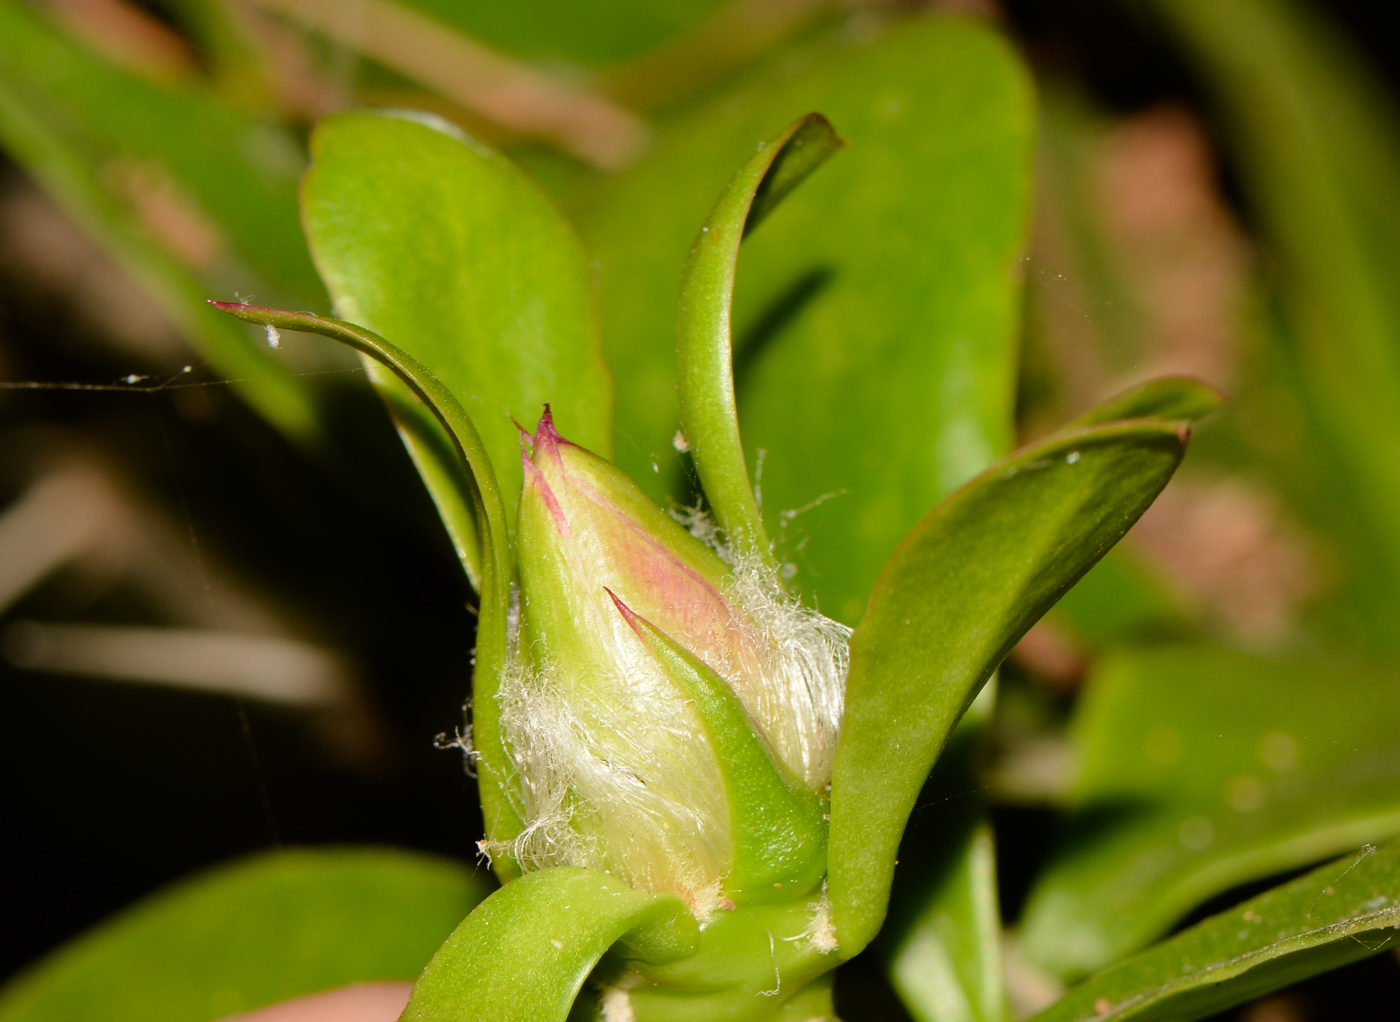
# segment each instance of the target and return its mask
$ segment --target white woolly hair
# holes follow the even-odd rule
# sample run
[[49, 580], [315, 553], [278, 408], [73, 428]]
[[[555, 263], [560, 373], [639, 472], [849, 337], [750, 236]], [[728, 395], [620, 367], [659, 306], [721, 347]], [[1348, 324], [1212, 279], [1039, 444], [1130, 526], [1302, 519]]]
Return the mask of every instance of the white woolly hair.
[[753, 637], [748, 649], [756, 662], [727, 680], [766, 737], [777, 758], [815, 791], [823, 788], [830, 779], [843, 710], [851, 629], [804, 606], [785, 592], [774, 569], [756, 559], [741, 558], [733, 563], [733, 574], [725, 579], [724, 597], [747, 619]]
[[[499, 690], [502, 736], [518, 769], [525, 829], [511, 843], [482, 846], [488, 854], [507, 849], [527, 871], [555, 865], [591, 866], [612, 872], [636, 888], [682, 896], [697, 916], [705, 919], [716, 907], [731, 848], [726, 802], [717, 762], [690, 701], [662, 669], [602, 591], [577, 610], [581, 625], [610, 649], [609, 663], [528, 662], [518, 649], [511, 657]], [[745, 664], [727, 679], [779, 759], [815, 790], [828, 782], [842, 713], [850, 629], [806, 608], [785, 593], [771, 567], [731, 556], [693, 516], [685, 525], [720, 551], [733, 570], [724, 587], [724, 596], [747, 625]]]
[[784, 589], [777, 571], [757, 555], [741, 555], [724, 543], [720, 530], [701, 507], [672, 511], [672, 516], [733, 569], [723, 585], [723, 596], [746, 620], [750, 637], [741, 671], [728, 673], [716, 665], [767, 738], [776, 757], [814, 790], [821, 790], [830, 778], [843, 710], [851, 629], [801, 604]]
[[729, 829], [722, 783], [714, 753], [706, 742], [696, 713], [603, 592], [603, 599], [575, 609], [590, 633], [603, 638], [612, 655], [610, 664], [545, 661], [530, 666], [522, 656], [512, 657], [499, 692], [502, 732], [520, 777], [525, 828], [507, 848], [527, 871], [557, 865], [589, 866], [610, 871], [636, 888], [682, 896], [697, 915], [708, 915], [718, 903], [718, 879], [729, 857]]

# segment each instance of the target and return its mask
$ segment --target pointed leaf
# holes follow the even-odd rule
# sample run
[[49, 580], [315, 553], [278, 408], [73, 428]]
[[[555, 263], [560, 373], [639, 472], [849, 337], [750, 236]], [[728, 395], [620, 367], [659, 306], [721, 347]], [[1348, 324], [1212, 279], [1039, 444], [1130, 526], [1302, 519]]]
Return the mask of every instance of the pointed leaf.
[[[605, 455], [611, 448], [611, 390], [599, 351], [586, 262], [571, 229], [541, 190], [512, 163], [444, 122], [425, 116], [349, 112], [322, 120], [313, 137], [313, 162], [302, 191], [303, 218], [316, 262], [340, 315], [389, 338], [428, 368], [473, 416], [495, 468], [511, 528], [522, 482], [513, 416], [527, 422], [549, 401], [561, 428], [581, 444]], [[420, 445], [409, 443], [414, 457], [423, 457]]]
[[913, 18], [886, 26], [874, 40], [836, 33], [785, 49], [734, 85], [675, 119], [642, 162], [581, 197], [579, 221], [598, 262], [605, 349], [618, 382], [618, 462], [663, 502], [673, 482], [675, 495], [687, 499], [673, 440], [679, 421], [671, 350], [663, 342], [674, 322], [678, 266], [723, 185], [758, 146], [808, 111], [821, 110], [850, 143], [743, 243], [732, 316], [737, 402], [748, 465], [763, 451], [762, 504], [766, 529], [798, 571], [793, 584], [829, 615], [854, 624], [891, 549], [933, 504], [1010, 448], [1018, 306], [1017, 262], [1027, 222], [1032, 114], [1029, 79], [1014, 52], [995, 31], [965, 19]]
[[1380, 847], [1369, 846], [1213, 917], [1086, 981], [1053, 1007], [1035, 1017], [1034, 1022], [1095, 1022], [1134, 1019], [1144, 1022], [1187, 1022], [1205, 1017], [1319, 973], [1400, 945], [1400, 843]]
[[1090, 678], [1071, 729], [1081, 774], [1071, 794], [1074, 811], [1063, 843], [1030, 893], [1022, 925], [1024, 951], [1035, 963], [1066, 978], [1080, 977], [1137, 950], [1165, 933], [1195, 906], [1237, 885], [1296, 869], [1367, 841], [1383, 840], [1400, 833], [1400, 744], [1400, 699], [1389, 676], [1185, 644], [1117, 653], [1103, 661]]
[[882, 573], [852, 643], [845, 716], [833, 773], [829, 868], [833, 917], [843, 954], [853, 954], [868, 943], [884, 919], [896, 849], [914, 801], [951, 730], [995, 667], [1032, 624], [1127, 531], [1170, 479], [1186, 447], [1185, 425], [1149, 422], [1105, 426], [1058, 436], [998, 463], [938, 506], [903, 541]]
[[202, 1022], [357, 981], [413, 980], [462, 916], [486, 896], [492, 884], [487, 874], [458, 862], [399, 851], [344, 848], [285, 851], [258, 855], [198, 874], [148, 898], [64, 946], [15, 978], [0, 995], [0, 1021], [16, 1022]]
[[[341, 341], [391, 372], [410, 400], [433, 415], [443, 438], [449, 438], [458, 463], [450, 468], [440, 462], [455, 492], [469, 492], [475, 530], [482, 539], [479, 622], [477, 627], [472, 707], [473, 746], [477, 756], [480, 798], [490, 840], [508, 841], [523, 825], [511, 796], [514, 772], [500, 736], [498, 690], [507, 655], [509, 589], [513, 573], [502, 494], [488, 452], [471, 418], [444, 383], [411, 355], [371, 331], [349, 323], [305, 313], [291, 313], [237, 303], [210, 302], [215, 308], [246, 321], [283, 329], [308, 331]], [[494, 864], [504, 881], [514, 875], [514, 865], [503, 855]]]
[[824, 837], [820, 799], [776, 761], [751, 718], [729, 685], [698, 659], [612, 596], [616, 606], [694, 706], [716, 754], [730, 811], [731, 862], [725, 877], [725, 892], [738, 904], [776, 901], [789, 902], [817, 886], [825, 872]]
[[735, 403], [730, 319], [740, 240], [769, 214], [787, 194], [843, 144], [828, 121], [819, 114], [810, 114], [787, 127], [782, 133], [759, 148], [730, 181], [694, 241], [681, 273], [676, 353], [681, 428], [687, 440], [708, 505], [730, 542], [745, 552], [768, 556], [768, 543], [741, 445]]
[[1172, 421], [1197, 421], [1214, 411], [1226, 400], [1225, 395], [1212, 386], [1190, 377], [1160, 377], [1140, 383], [1109, 399], [1070, 423], [1067, 428], [1085, 427], [1113, 421], [1143, 418], [1154, 418]]
[[573, 867], [557, 867], [528, 874], [495, 892], [462, 922], [424, 970], [401, 1019], [411, 1022], [563, 1022], [586, 977], [607, 950], [621, 941], [620, 953], [646, 961], [663, 963], [695, 952], [700, 942], [698, 926], [680, 898], [635, 891], [603, 871]]

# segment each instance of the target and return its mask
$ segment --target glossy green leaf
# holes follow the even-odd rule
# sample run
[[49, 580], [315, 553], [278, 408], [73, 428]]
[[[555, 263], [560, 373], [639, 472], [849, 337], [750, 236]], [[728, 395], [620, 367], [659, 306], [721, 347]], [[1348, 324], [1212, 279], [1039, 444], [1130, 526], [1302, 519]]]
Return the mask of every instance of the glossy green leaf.
[[[579, 443], [604, 455], [611, 449], [610, 383], [599, 353], [587, 266], [572, 231], [543, 192], [508, 160], [441, 121], [425, 116], [350, 112], [322, 120], [313, 137], [314, 162], [303, 187], [303, 216], [316, 263], [333, 297], [339, 315], [384, 335], [427, 367], [472, 415], [498, 476], [511, 528], [522, 482], [518, 434], [511, 418], [532, 422], [547, 401], [562, 429]], [[460, 519], [461, 493], [441, 485], [445, 475], [430, 424], [404, 416], [399, 420], [414, 458], [428, 465], [424, 473], [451, 526]], [[390, 382], [391, 409], [403, 411], [402, 392]], [[460, 530], [454, 538], [463, 549], [475, 541]]]
[[1380, 847], [1369, 846], [1209, 919], [1089, 979], [1048, 1010], [1034, 1017], [1036, 1022], [1091, 1022], [1134, 1019], [1143, 1022], [1187, 1022], [1203, 1018], [1307, 977], [1400, 945], [1400, 843]]
[[450, 860], [391, 850], [348, 848], [270, 852], [209, 870], [150, 897], [54, 952], [11, 982], [0, 995], [0, 1020], [7, 1022], [203, 1022], [356, 981], [413, 980], [462, 916], [486, 896], [492, 885], [487, 873]]
[[731, 859], [725, 875], [724, 890], [736, 904], [791, 901], [819, 884], [825, 872], [825, 834], [820, 801], [814, 793], [775, 760], [759, 730], [730, 686], [696, 657], [613, 597], [618, 609], [694, 707], [717, 758], [730, 814]]
[[564, 1022], [587, 975], [615, 942], [625, 956], [662, 963], [695, 952], [699, 942], [698, 926], [681, 899], [635, 891], [603, 871], [571, 867], [557, 867], [528, 874], [495, 892], [463, 921], [423, 971], [402, 1018], [406, 1022]]
[[891, 982], [915, 1022], [1006, 1022], [1008, 1015], [1001, 961], [1002, 930], [997, 890], [994, 837], [979, 790], [975, 759], [997, 686], [990, 682], [960, 722], [918, 799], [900, 845], [889, 916], [878, 939]]
[[769, 555], [769, 546], [741, 444], [734, 393], [731, 309], [740, 242], [799, 184], [843, 144], [828, 121], [818, 113], [799, 119], [759, 149], [732, 178], [696, 237], [681, 272], [676, 351], [680, 420], [708, 506], [731, 544], [747, 554]]
[[[393, 373], [397, 384], [417, 403], [415, 407], [431, 414], [441, 435], [449, 438], [454, 452], [453, 485], [469, 492], [474, 526], [483, 538], [473, 689], [472, 729], [479, 781], [478, 789], [490, 839], [507, 840], [519, 831], [521, 821], [510, 793], [514, 771], [501, 739], [496, 695], [507, 657], [509, 590], [513, 574], [503, 498], [487, 449], [472, 419], [444, 383], [411, 355], [369, 330], [332, 319], [235, 303], [210, 302], [215, 308], [243, 320], [280, 329], [307, 331], [340, 341]], [[495, 866], [504, 881], [517, 872], [507, 856], [499, 856]]]
[[1107, 400], [1071, 422], [1067, 428], [1085, 427], [1113, 421], [1143, 418], [1156, 418], [1171, 421], [1197, 421], [1219, 408], [1226, 396], [1210, 385], [1189, 377], [1164, 377], [1144, 381]]
[[935, 508], [900, 545], [880, 577], [864, 617], [853, 635], [844, 720], [833, 773], [829, 867], [833, 917], [843, 954], [853, 954], [868, 943], [885, 916], [896, 848], [919, 791], [954, 726], [997, 665], [1031, 625], [1126, 532], [1167, 483], [1185, 451], [1185, 425], [1149, 421], [1105, 426], [1059, 435], [997, 464]]
[[1101, 664], [1089, 682], [1072, 729], [1081, 774], [1071, 796], [1075, 811], [1064, 843], [1031, 892], [1023, 922], [1024, 950], [1037, 964], [1075, 978], [1102, 967], [1158, 937], [1201, 902], [1231, 887], [1306, 865], [1350, 847], [1400, 834], [1400, 703], [1392, 679], [1357, 670], [1262, 658], [1207, 646], [1185, 645], [1118, 653]]
[[1384, 86], [1366, 74], [1364, 59], [1312, 5], [1286, 0], [1244, 0], [1224, 5], [1205, 0], [1133, 0], [1169, 32], [1195, 67], [1228, 128], [1221, 134], [1240, 176], [1245, 198], [1261, 228], [1275, 272], [1287, 348], [1335, 459], [1347, 474], [1390, 580], [1400, 578], [1400, 468], [1392, 454], [1400, 440], [1400, 304], [1394, 284], [1400, 269], [1400, 139]]
[[1029, 81], [1018, 59], [996, 31], [966, 20], [926, 18], [894, 24], [872, 41], [837, 35], [788, 50], [736, 85], [673, 122], [644, 161], [580, 197], [578, 219], [598, 263], [605, 352], [618, 382], [617, 461], [662, 501], [681, 473], [673, 441], [679, 421], [671, 347], [679, 268], [697, 229], [736, 167], [796, 118], [820, 109], [850, 144], [768, 218], [742, 247], [733, 314], [736, 389], [748, 464], [766, 451], [759, 483], [768, 531], [798, 571], [794, 584], [831, 616], [854, 622], [889, 551], [930, 506], [1010, 447], [1018, 303], [1015, 264], [1026, 228], [1032, 119]]
[[0, 0], [0, 142], [86, 230], [150, 291], [201, 352], [258, 411], [294, 438], [312, 441], [320, 430], [315, 397], [306, 384], [286, 371], [255, 336], [208, 309], [202, 300], [210, 291], [251, 293], [319, 308], [326, 302], [299, 231], [294, 190], [305, 161], [299, 142], [282, 127], [231, 108], [200, 92], [158, 86], [108, 65], [54, 31], [24, 3]]

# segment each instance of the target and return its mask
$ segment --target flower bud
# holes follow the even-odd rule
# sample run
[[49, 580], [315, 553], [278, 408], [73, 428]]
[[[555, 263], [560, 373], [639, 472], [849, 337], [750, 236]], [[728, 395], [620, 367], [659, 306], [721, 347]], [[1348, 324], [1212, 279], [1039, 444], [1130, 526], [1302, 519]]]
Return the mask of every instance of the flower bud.
[[515, 656], [500, 689], [502, 730], [520, 775], [526, 827], [510, 848], [526, 869], [565, 864], [604, 868], [642, 889], [681, 895], [702, 916], [718, 902], [743, 836], [729, 832], [736, 817], [725, 749], [693, 688], [695, 673], [657, 650], [671, 645], [693, 658], [752, 725], [747, 738], [765, 749], [762, 758], [813, 806], [829, 778], [842, 701], [848, 631], [786, 598], [772, 572], [759, 564], [730, 563], [660, 509], [617, 467], [558, 436], [546, 408], [526, 460], [518, 533], [521, 602]]

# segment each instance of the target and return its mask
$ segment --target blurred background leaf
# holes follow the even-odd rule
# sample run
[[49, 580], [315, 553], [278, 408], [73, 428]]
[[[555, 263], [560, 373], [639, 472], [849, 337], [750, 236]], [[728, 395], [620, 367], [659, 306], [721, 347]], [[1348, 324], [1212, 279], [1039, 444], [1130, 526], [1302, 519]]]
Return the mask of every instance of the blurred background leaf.
[[1395, 898], [1400, 847], [1393, 843], [1380, 848], [1370, 845], [1265, 894], [1246, 901], [1091, 979], [1036, 1019], [1044, 1021], [1100, 1019], [1176, 1019], [1189, 1022], [1287, 985], [1291, 982], [1400, 945], [1400, 907]]
[[1038, 963], [1077, 979], [1158, 938], [1197, 905], [1244, 882], [1280, 874], [1400, 831], [1400, 809], [1394, 797], [1400, 781], [1400, 695], [1390, 677], [1253, 656], [1209, 646], [1180, 645], [1115, 654], [1096, 665], [1071, 730], [1080, 771], [1068, 799], [1073, 808], [1064, 847], [1037, 880], [1023, 921], [1025, 949]]
[[98, 1018], [152, 1022], [201, 1022], [353, 982], [413, 980], [466, 913], [489, 894], [494, 884], [486, 870], [472, 870], [453, 861], [400, 851], [348, 848], [275, 852], [256, 856], [192, 877], [132, 907], [30, 969], [7, 988], [0, 1002], [0, 1020], [76, 1020]]
[[258, 411], [299, 441], [314, 441], [320, 430], [314, 393], [254, 342], [251, 331], [225, 322], [201, 304], [205, 292], [253, 294], [291, 304], [322, 306], [326, 302], [300, 234], [295, 205], [296, 184], [306, 162], [300, 139], [281, 124], [241, 112], [189, 86], [153, 82], [109, 65], [62, 36], [18, 0], [0, 4], [0, 128], [7, 151], [23, 162], [51, 194], [160, 300], [163, 307], [218, 372], [232, 380]]

